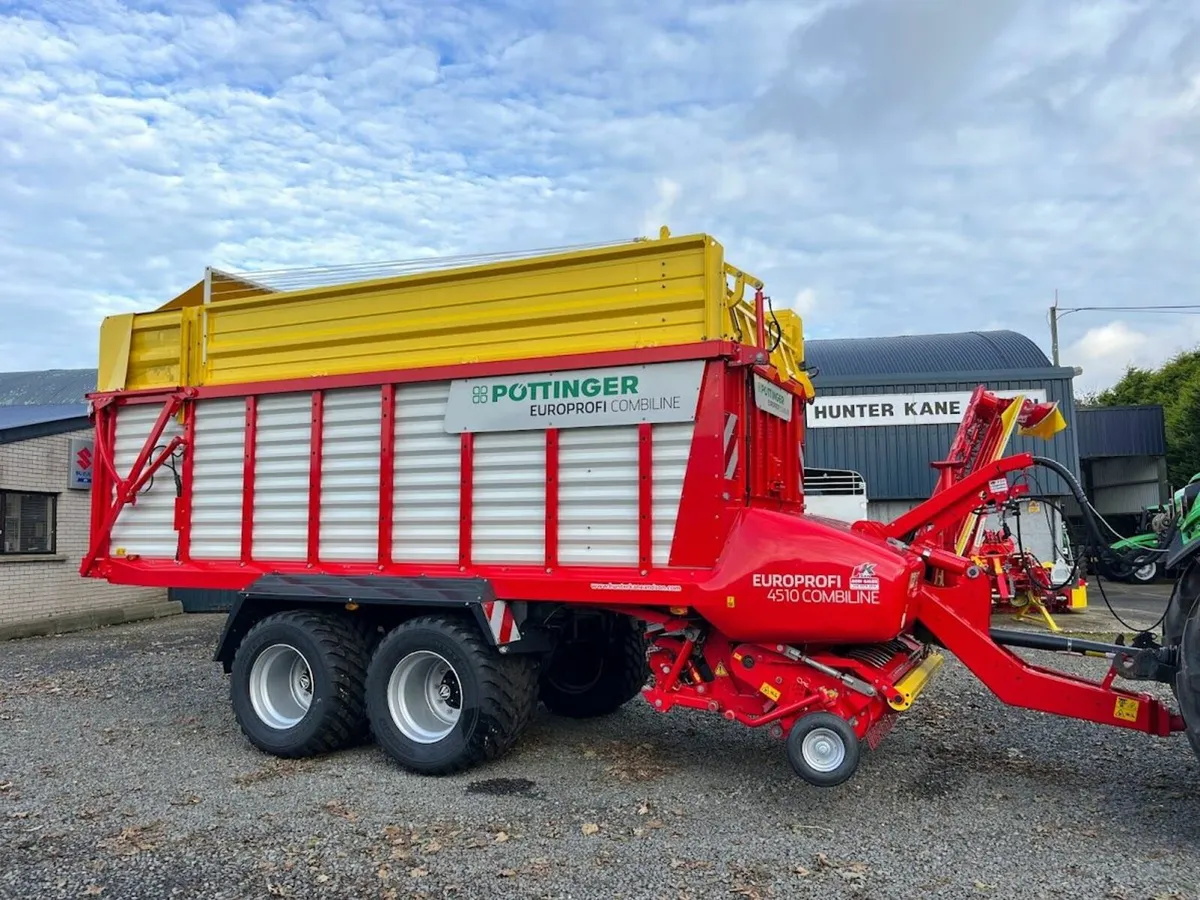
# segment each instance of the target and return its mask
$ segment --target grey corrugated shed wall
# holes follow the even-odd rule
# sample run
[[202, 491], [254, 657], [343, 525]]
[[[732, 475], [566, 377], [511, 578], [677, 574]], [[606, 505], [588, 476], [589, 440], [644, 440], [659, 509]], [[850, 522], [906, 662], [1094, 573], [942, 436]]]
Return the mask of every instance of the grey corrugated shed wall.
[[1080, 408], [1077, 414], [1079, 454], [1082, 459], [1108, 457], [1135, 456], [1166, 456], [1165, 422], [1163, 408], [1156, 405], [1136, 406]]
[[[807, 430], [805, 463], [817, 467], [852, 469], [863, 475], [870, 500], [903, 500], [924, 499], [932, 493], [937, 477], [929, 462], [945, 458], [957, 425], [941, 425], [820, 428]], [[1057, 401], [1069, 427], [1048, 441], [1015, 436], [1008, 446], [1008, 453], [1026, 451], [1062, 462], [1078, 479], [1079, 475], [1073, 392], [1069, 369], [1045, 369], [1002, 374], [982, 373], [974, 377], [965, 372], [948, 381], [939, 377], [917, 382], [906, 379], [881, 380], [816, 378], [815, 386], [820, 397], [871, 394], [894, 394], [946, 391], [971, 392], [981, 383], [998, 392], [1018, 392], [1044, 388], [1048, 400]], [[1069, 492], [1064, 481], [1044, 468], [1034, 470], [1045, 492], [1060, 496]]]

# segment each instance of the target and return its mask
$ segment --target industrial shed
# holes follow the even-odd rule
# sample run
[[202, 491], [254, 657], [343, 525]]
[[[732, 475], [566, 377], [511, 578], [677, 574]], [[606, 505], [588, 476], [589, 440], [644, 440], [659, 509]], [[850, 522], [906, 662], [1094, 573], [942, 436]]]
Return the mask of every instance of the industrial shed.
[[[1056, 459], [1079, 477], [1079, 459], [1071, 368], [1053, 366], [1039, 347], [1024, 335], [1011, 331], [978, 332], [806, 341], [806, 362], [815, 369], [816, 401], [807, 413], [806, 467], [852, 471], [863, 477], [869, 518], [889, 521], [931, 495], [937, 478], [931, 462], [945, 457], [972, 391], [980, 384], [1003, 394], [1019, 394], [1057, 402], [1069, 427], [1049, 441], [1016, 437], [1008, 448], [1010, 452], [1025, 450]], [[1057, 520], [1042, 503], [1024, 516], [1027, 546], [1049, 558], [1050, 529], [1057, 530]], [[1067, 485], [1051, 473], [1040, 469], [1038, 492], [1060, 498], [1068, 493]]]
[[[1167, 477], [1165, 415], [1161, 405], [1094, 407], [1077, 409], [1079, 452], [1082, 484], [1095, 508], [1122, 534], [1133, 534], [1141, 529], [1141, 512], [1168, 500], [1171, 489]], [[1079, 511], [1069, 504], [1068, 515], [1077, 515]]]

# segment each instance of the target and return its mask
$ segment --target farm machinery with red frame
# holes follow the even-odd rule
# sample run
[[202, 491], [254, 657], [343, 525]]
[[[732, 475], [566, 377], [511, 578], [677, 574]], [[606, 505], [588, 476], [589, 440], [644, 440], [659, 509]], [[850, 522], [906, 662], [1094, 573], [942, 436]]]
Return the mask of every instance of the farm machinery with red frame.
[[1061, 631], [1050, 614], [1081, 611], [1086, 608], [1086, 579], [1068, 566], [1066, 581], [1055, 583], [1055, 571], [1023, 546], [1005, 521], [1000, 528], [982, 530], [980, 541], [972, 556], [995, 582], [994, 597], [997, 611], [1014, 613], [1021, 619], [1031, 613], [1040, 614], [1051, 631]]
[[[992, 581], [995, 608], [1002, 613], [1016, 613], [1019, 618], [1037, 612], [1052, 632], [1061, 631], [1051, 614], [1083, 611], [1087, 605], [1087, 581], [1077, 567], [1055, 560], [1059, 565], [1047, 565], [1026, 547], [1021, 533], [1022, 501], [1030, 496], [1028, 478], [1019, 477], [1010, 485], [1007, 502], [992, 507], [997, 527], [985, 527], [986, 518], [977, 514], [968, 515], [954, 533], [954, 552], [972, 558]], [[934, 464], [941, 470], [938, 490], [981, 464], [998, 459], [1013, 431], [1048, 438], [1067, 426], [1054, 403], [1025, 403], [1022, 397], [1006, 400], [983, 391], [976, 391], [967, 407], [946, 461]], [[1028, 501], [1027, 511], [1034, 514], [1036, 501]], [[1050, 536], [1056, 545], [1051, 524]], [[1015, 520], [1015, 531], [1008, 523]]]
[[[371, 735], [394, 761], [430, 776], [460, 771], [500, 755], [521, 736], [539, 700], [561, 716], [606, 715], [641, 693], [655, 711], [694, 708], [778, 735], [797, 774], [816, 786], [843, 783], [921, 693], [949, 650], [1004, 703], [1160, 736], [1200, 730], [1200, 684], [1187, 677], [1200, 660], [1195, 621], [1196, 578], [1180, 581], [1174, 641], [1162, 646], [1147, 635], [1130, 647], [993, 628], [992, 581], [966, 550], [982, 518], [1019, 496], [1019, 474], [1038, 465], [1056, 472], [1089, 508], [1071, 473], [1054, 460], [1000, 453], [1015, 428], [1034, 434], [1060, 426], [1056, 408], [977, 390], [929, 500], [890, 523], [841, 523], [805, 515], [802, 479], [805, 409], [812, 398], [798, 317], [771, 309], [760, 281], [724, 262], [720, 245], [705, 235], [657, 240], [301, 290], [213, 276], [154, 313], [108, 320], [101, 341], [101, 388], [94, 397], [97, 467], [86, 575], [122, 583], [238, 591], [215, 655], [229, 676], [234, 713], [250, 743], [273, 755], [302, 756], [335, 751]], [[1094, 682], [1028, 662], [1012, 648], [1089, 653], [1113, 660], [1107, 676]], [[1183, 715], [1149, 694], [1116, 686], [1116, 677], [1172, 683]]]

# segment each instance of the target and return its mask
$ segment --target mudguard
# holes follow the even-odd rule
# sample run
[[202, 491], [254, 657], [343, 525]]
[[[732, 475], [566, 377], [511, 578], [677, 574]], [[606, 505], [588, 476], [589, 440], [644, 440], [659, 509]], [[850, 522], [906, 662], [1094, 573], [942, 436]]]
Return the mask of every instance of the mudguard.
[[331, 608], [355, 613], [369, 626], [380, 620], [389, 627], [400, 619], [425, 612], [463, 609], [471, 611], [486, 640], [506, 653], [544, 652], [551, 646], [546, 632], [526, 620], [528, 604], [497, 600], [490, 581], [479, 578], [414, 578], [381, 576], [361, 577], [306, 574], [302, 575], [269, 575], [259, 579], [239, 594], [227, 617], [214, 657], [229, 672], [239, 643], [255, 622], [274, 612], [295, 608]]
[[1182, 568], [1200, 552], [1200, 539], [1193, 539], [1185, 542], [1181, 529], [1176, 528], [1170, 542], [1168, 544], [1163, 566], [1169, 571], [1174, 571]]

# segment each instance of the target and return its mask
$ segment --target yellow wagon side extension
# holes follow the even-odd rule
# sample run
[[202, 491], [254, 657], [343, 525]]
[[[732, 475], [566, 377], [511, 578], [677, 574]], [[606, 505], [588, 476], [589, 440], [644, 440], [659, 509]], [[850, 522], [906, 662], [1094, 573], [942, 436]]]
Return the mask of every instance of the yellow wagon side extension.
[[[103, 323], [100, 352], [100, 391], [240, 384], [401, 369], [423, 368], [736, 340], [756, 345], [754, 290], [763, 288], [761, 280], [725, 262], [723, 246], [706, 234], [671, 237], [665, 228], [659, 238], [575, 251], [279, 292], [260, 282], [210, 270], [205, 278], [153, 312], [113, 317]], [[800, 318], [789, 310], [778, 310], [768, 322], [771, 363], [785, 376], [813, 390], [803, 367], [803, 336]]]

